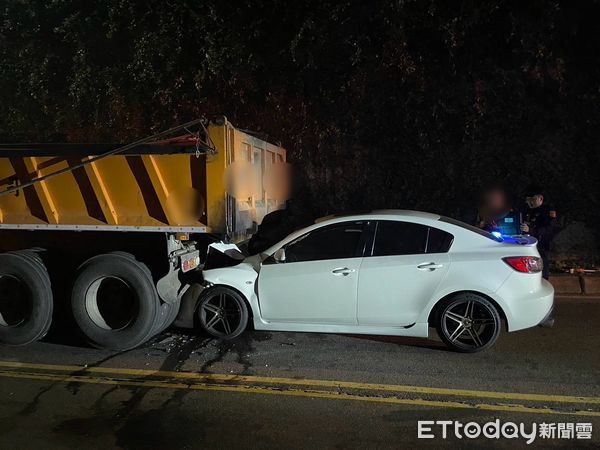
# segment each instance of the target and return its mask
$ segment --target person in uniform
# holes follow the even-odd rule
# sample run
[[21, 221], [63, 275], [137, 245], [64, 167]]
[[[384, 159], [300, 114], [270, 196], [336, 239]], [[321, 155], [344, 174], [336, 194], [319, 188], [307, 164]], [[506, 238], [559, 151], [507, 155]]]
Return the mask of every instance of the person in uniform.
[[543, 278], [548, 279], [550, 266], [549, 256], [550, 248], [556, 226], [556, 221], [557, 215], [555, 210], [545, 202], [545, 199], [541, 189], [537, 187], [533, 187], [529, 189], [528, 194], [525, 200], [527, 205], [524, 210], [523, 215], [523, 221], [521, 225], [521, 231], [536, 238], [538, 242], [537, 247], [543, 262], [543, 270], [542, 274]]

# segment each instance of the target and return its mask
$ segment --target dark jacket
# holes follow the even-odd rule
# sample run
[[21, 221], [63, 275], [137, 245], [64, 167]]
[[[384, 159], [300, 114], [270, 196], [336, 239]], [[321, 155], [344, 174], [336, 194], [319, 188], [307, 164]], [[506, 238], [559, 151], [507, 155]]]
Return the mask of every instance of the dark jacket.
[[538, 248], [542, 250], [549, 250], [556, 228], [556, 217], [551, 217], [556, 215], [553, 208], [547, 204], [543, 204], [537, 208], [526, 208], [523, 214], [523, 221], [529, 225], [529, 234], [538, 240]]

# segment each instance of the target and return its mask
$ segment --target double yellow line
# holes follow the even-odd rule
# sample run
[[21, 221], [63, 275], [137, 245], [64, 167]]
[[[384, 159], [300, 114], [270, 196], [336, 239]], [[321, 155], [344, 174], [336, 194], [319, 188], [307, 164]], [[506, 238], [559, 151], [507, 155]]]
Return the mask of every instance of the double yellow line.
[[[302, 379], [245, 375], [180, 372], [140, 369], [96, 367], [65, 365], [36, 364], [7, 361], [0, 361], [0, 377], [59, 382], [70, 382], [152, 388], [181, 389], [209, 391], [239, 392], [261, 394], [348, 400], [442, 408], [476, 409], [491, 411], [600, 417], [600, 411], [593, 409], [580, 409], [566, 410], [553, 408], [543, 404], [553, 404], [587, 406], [600, 404], [600, 397], [554, 395], [471, 390], [388, 384], [366, 383], [330, 380]], [[432, 397], [453, 397], [460, 400], [438, 400], [418, 398], [399, 398], [399, 396], [413, 396], [417, 394]], [[512, 401], [540, 403], [540, 406], [526, 406], [521, 404], [505, 403]], [[497, 403], [480, 403], [472, 399], [486, 399], [500, 401]], [[351, 393], [346, 391], [357, 391], [361, 393]]]

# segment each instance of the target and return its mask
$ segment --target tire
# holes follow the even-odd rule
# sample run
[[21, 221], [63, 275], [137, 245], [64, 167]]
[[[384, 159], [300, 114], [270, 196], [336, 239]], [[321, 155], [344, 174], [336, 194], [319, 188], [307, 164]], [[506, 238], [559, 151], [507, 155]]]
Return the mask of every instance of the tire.
[[21, 250], [14, 253], [16, 253], [25, 257], [33, 261], [46, 272], [46, 268], [42, 259], [36, 251], [32, 249], [28, 249], [26, 250]]
[[482, 296], [472, 293], [462, 293], [455, 296], [443, 304], [439, 309], [436, 320], [436, 327], [438, 334], [444, 343], [453, 350], [465, 353], [472, 353], [482, 351], [493, 346], [499, 336], [501, 327], [501, 317], [495, 305]]
[[[174, 321], [179, 311], [180, 305], [180, 301], [170, 304], [160, 300], [160, 305], [158, 314], [157, 327], [155, 331], [152, 335], [158, 334], [166, 330]], [[130, 253], [122, 251], [114, 251], [109, 253], [111, 255], [119, 255], [134, 261], [137, 261], [134, 255]], [[140, 265], [146, 272], [149, 277], [152, 278], [151, 272], [146, 265], [142, 263]]]
[[179, 299], [174, 303], [168, 303], [164, 302], [160, 305], [159, 312], [160, 317], [157, 331], [155, 334], [161, 333], [171, 326], [175, 320], [179, 312], [181, 303]]
[[[161, 300], [159, 295], [160, 306], [158, 310], [158, 319], [156, 325], [156, 329], [152, 334], [153, 336], [161, 333], [171, 326], [179, 312], [179, 300], [173, 304], [167, 303]], [[135, 256], [130, 253], [119, 250], [108, 253], [111, 255], [119, 255], [134, 261], [136, 261]], [[146, 265], [142, 263], [141, 265], [151, 279], [152, 278], [152, 274]]]
[[50, 279], [46, 270], [42, 263], [32, 255], [16, 252], [0, 254], [0, 343], [17, 346], [25, 345], [40, 339], [45, 336], [49, 329], [52, 321], [53, 307], [53, 298]]
[[118, 253], [101, 255], [91, 258], [80, 267], [72, 290], [71, 303], [74, 319], [90, 344], [96, 347], [118, 351], [125, 351], [139, 346], [155, 334], [159, 328], [161, 316], [159, 315], [160, 301], [148, 269], [143, 264], [131, 257]]
[[203, 331], [214, 337], [221, 339], [228, 340], [234, 339], [244, 332], [248, 324], [249, 314], [246, 300], [236, 291], [230, 288], [223, 286], [216, 286], [202, 292], [196, 312], [199, 324]]

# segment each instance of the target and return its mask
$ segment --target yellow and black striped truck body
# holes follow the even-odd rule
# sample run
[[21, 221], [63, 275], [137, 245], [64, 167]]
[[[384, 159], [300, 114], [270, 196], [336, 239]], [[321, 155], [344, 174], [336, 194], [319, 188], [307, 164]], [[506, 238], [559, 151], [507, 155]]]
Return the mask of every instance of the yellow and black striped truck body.
[[[223, 117], [201, 126], [202, 137], [194, 132], [123, 147], [115, 144], [0, 144], [0, 343], [22, 345], [39, 339], [47, 333], [54, 313], [55, 323], [70, 315], [89, 342], [98, 347], [121, 350], [135, 347], [164, 329], [173, 322], [189, 296], [187, 310], [193, 314], [202, 281], [201, 268], [208, 244], [225, 236], [240, 239], [253, 231], [265, 215], [284, 206], [283, 200], [269, 192], [267, 182], [244, 192], [243, 198], [232, 197], [226, 186], [227, 173], [236, 161], [243, 162], [260, 181], [286, 159], [286, 150], [237, 128]], [[57, 314], [66, 308], [73, 314]]]
[[[195, 143], [189, 139], [177, 139], [140, 145], [126, 152], [107, 157], [6, 195], [0, 195], [0, 229], [30, 229], [191, 232], [196, 234], [205, 232], [242, 235], [268, 213], [283, 206], [281, 202], [273, 201], [265, 190], [242, 200], [231, 198], [226, 191], [224, 181], [226, 169], [233, 161], [242, 159], [258, 167], [264, 174], [275, 162], [285, 162], [286, 154], [284, 149], [237, 129], [223, 118], [217, 123], [210, 123], [207, 128], [209, 140], [214, 144], [214, 151], [197, 155]], [[62, 169], [66, 169], [119, 146], [112, 144], [0, 144], [0, 192]]]

